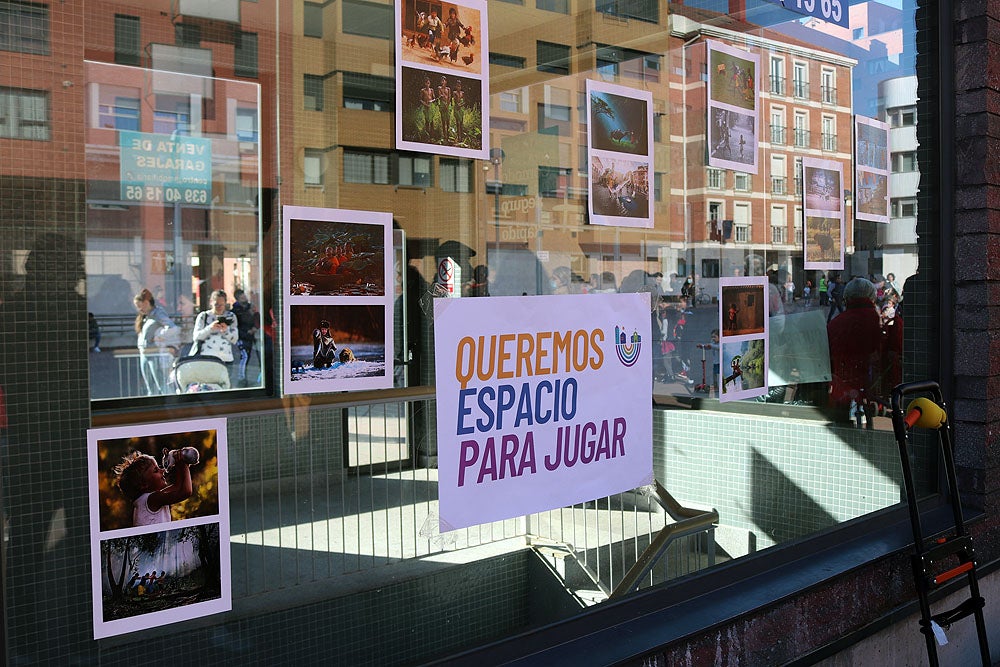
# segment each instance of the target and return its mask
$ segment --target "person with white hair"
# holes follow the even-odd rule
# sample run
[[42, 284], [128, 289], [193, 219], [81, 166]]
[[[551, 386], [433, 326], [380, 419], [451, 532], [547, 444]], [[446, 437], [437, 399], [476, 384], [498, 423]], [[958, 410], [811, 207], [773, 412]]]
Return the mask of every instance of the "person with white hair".
[[902, 344], [902, 322], [897, 316], [891, 331], [885, 331], [876, 304], [876, 288], [870, 280], [858, 277], [848, 282], [843, 291], [844, 311], [828, 323], [827, 328], [832, 376], [829, 403], [831, 407], [848, 407], [853, 399], [859, 403], [862, 397], [872, 400], [885, 401], [894, 385], [901, 380], [899, 360]]

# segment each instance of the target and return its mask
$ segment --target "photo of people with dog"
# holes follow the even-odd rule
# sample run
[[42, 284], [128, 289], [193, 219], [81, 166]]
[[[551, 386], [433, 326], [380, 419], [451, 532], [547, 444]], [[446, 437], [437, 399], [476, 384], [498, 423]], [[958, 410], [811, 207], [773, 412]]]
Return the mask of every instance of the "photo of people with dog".
[[482, 14], [479, 10], [466, 4], [454, 3], [431, 4], [425, 1], [405, 0], [397, 3], [400, 27], [400, 53], [402, 60], [419, 65], [434, 65], [438, 67], [453, 69], [477, 75], [482, 73], [483, 52], [482, 47], [484, 27], [481, 20]]
[[379, 305], [339, 305], [292, 305], [290, 311], [290, 379], [292, 383], [312, 381], [328, 385], [327, 390], [332, 391], [350, 388], [352, 381], [371, 377], [381, 378], [386, 376], [385, 306]]

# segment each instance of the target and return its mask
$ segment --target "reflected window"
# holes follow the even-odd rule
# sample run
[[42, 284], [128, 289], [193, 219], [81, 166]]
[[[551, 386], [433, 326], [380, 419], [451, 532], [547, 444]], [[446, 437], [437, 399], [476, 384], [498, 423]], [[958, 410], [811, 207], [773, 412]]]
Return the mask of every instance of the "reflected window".
[[570, 47], [565, 45], [542, 41], [536, 42], [536, 66], [539, 71], [555, 74], [568, 75], [570, 70], [569, 66], [570, 58]]
[[235, 53], [235, 72], [237, 76], [256, 78], [258, 75], [258, 33], [240, 32], [237, 35]]
[[447, 192], [459, 192], [466, 193], [472, 191], [472, 175], [473, 161], [464, 159], [457, 159], [441, 158], [439, 166], [440, 172], [440, 185], [441, 189]]
[[523, 57], [506, 54], [491, 52], [489, 54], [489, 61], [490, 65], [506, 67], [517, 69], [524, 69], [527, 60]]
[[115, 14], [115, 63], [129, 65], [141, 65], [140, 20], [138, 16], [119, 15]]
[[186, 136], [190, 135], [191, 125], [191, 105], [189, 96], [165, 95], [157, 95], [155, 101], [153, 132], [159, 134], [173, 134]]
[[388, 112], [392, 111], [394, 103], [393, 98], [395, 94], [395, 84], [392, 78], [356, 72], [343, 72], [343, 96], [345, 108]]
[[350, 150], [344, 150], [344, 182], [357, 183], [389, 184], [389, 155], [382, 153], [365, 152]]
[[596, 10], [602, 13], [654, 23], [659, 23], [659, 0], [596, 0]]
[[305, 149], [303, 166], [304, 182], [306, 186], [322, 186], [324, 182], [324, 172], [323, 168], [324, 158], [324, 154], [322, 150], [318, 149]]
[[47, 5], [32, 3], [6, 1], [0, 3], [0, 50], [41, 55], [50, 54], [49, 11]]
[[246, 108], [237, 108], [236, 113], [236, 135], [239, 142], [258, 142], [258, 115], [256, 109]]
[[892, 171], [895, 173], [904, 173], [918, 171], [917, 162], [917, 156], [916, 152], [892, 153]]
[[323, 38], [323, 5], [307, 2], [304, 3], [303, 24], [303, 33], [305, 37]]
[[569, 0], [536, 0], [536, 6], [538, 9], [566, 14], [569, 12]]
[[99, 127], [109, 129], [138, 131], [140, 127], [140, 98], [122, 95], [117, 95], [108, 101], [104, 101], [105, 89], [101, 90], [101, 100], [98, 104], [98, 117]]
[[397, 155], [396, 184], [408, 186], [429, 187], [432, 182], [432, 158], [425, 156]]
[[44, 91], [9, 88], [0, 88], [0, 137], [33, 140], [50, 140], [51, 130], [49, 118], [49, 94]]
[[324, 103], [324, 77], [315, 75], [305, 74], [303, 80], [304, 109], [311, 111], [322, 111]]
[[342, 4], [343, 14], [343, 29], [345, 33], [385, 39], [391, 39], [394, 23], [393, 6], [379, 3], [367, 2], [359, 0], [344, 0]]

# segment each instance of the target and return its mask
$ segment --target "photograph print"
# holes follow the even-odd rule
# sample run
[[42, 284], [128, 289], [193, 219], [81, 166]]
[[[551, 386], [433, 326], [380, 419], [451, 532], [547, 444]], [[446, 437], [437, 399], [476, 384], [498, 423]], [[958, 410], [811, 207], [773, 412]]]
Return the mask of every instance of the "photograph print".
[[708, 135], [709, 147], [709, 165], [756, 173], [757, 141], [756, 114], [739, 112], [718, 107], [710, 107]]
[[387, 363], [387, 358], [386, 329], [386, 307], [382, 305], [308, 303], [308, 305], [291, 304], [288, 326], [288, 366], [290, 373], [286, 387], [287, 393], [326, 392], [392, 387], [391, 363]]
[[105, 637], [228, 610], [232, 605], [227, 602], [229, 573], [228, 558], [224, 552], [219, 523], [199, 523], [179, 528], [110, 538], [101, 540], [99, 575], [101, 580], [99, 602], [100, 632], [95, 631], [95, 638]]
[[464, 0], [460, 2], [434, 4], [415, 0], [396, 0], [395, 5], [395, 137], [397, 149], [476, 159], [489, 159], [489, 153], [484, 134], [489, 126], [489, 58], [487, 6], [485, 0]]
[[385, 225], [380, 222], [370, 224], [332, 220], [314, 220], [290, 219], [290, 269], [289, 295], [317, 295], [384, 296], [386, 287], [385, 276], [386, 257]]
[[396, 4], [398, 30], [396, 34], [400, 36], [399, 54], [402, 60], [420, 67], [429, 65], [478, 75], [482, 74], [483, 58], [483, 46], [485, 3], [451, 3], [431, 4], [414, 0], [399, 0]]
[[890, 175], [889, 125], [871, 118], [855, 116], [855, 166], [856, 217], [861, 220], [887, 224], [890, 220], [890, 201], [888, 195], [888, 182]]
[[229, 527], [227, 441], [226, 419], [205, 419], [93, 429], [87, 431], [91, 544], [91, 574], [94, 638], [109, 637], [232, 609]]
[[856, 116], [856, 163], [859, 168], [888, 173], [890, 168], [889, 161], [889, 124], [861, 116]]
[[649, 198], [649, 163], [644, 161], [602, 157], [591, 155], [590, 187], [591, 191], [590, 203], [592, 210], [590, 220], [592, 224], [600, 224], [641, 227], [652, 227], [652, 222]]
[[873, 222], [889, 223], [888, 175], [869, 171], [858, 170], [856, 176], [856, 215], [858, 219], [869, 220]]
[[804, 178], [804, 206], [806, 210], [837, 212], [842, 211], [843, 203], [842, 172], [842, 166], [837, 163], [828, 163], [838, 168], [813, 165], [804, 160], [803, 166]]
[[218, 515], [220, 511], [218, 431], [212, 427], [192, 431], [177, 431], [155, 434], [133, 432], [122, 437], [113, 437], [113, 432], [99, 438], [89, 452], [95, 460], [99, 528], [102, 532]]
[[[598, 90], [589, 90], [591, 149], [601, 151], [611, 151], [646, 156], [650, 153], [648, 118], [650, 113], [650, 104], [645, 100]], [[591, 88], [597, 82], [589, 82]]]
[[757, 108], [757, 90], [756, 85], [760, 59], [758, 55], [741, 50], [716, 41], [708, 41], [709, 75], [710, 79], [709, 94], [709, 103], [736, 107], [756, 113]]
[[401, 67], [401, 79], [398, 83], [400, 91], [400, 103], [398, 111], [400, 117], [402, 141], [423, 146], [425, 151], [461, 156], [460, 150], [479, 151], [483, 150], [483, 107], [481, 86], [479, 80], [451, 73]]
[[313, 393], [370, 389], [391, 387], [393, 359], [385, 353], [393, 348], [392, 316], [395, 296], [393, 240], [392, 213], [383, 212], [286, 206], [282, 210], [283, 231], [284, 299], [281, 324], [283, 337], [283, 386], [285, 393]]
[[804, 231], [804, 269], [809, 270], [843, 269], [845, 251], [843, 242], [844, 232], [842, 219], [838, 217], [829, 217], [821, 215], [806, 215]]
[[766, 341], [763, 337], [733, 342], [722, 342], [721, 361], [719, 382], [720, 386], [719, 392], [720, 402], [725, 402], [756, 397], [766, 393], [767, 385], [767, 366]]
[[764, 334], [766, 330], [768, 297], [766, 283], [759, 278], [744, 279], [740, 278], [721, 278], [720, 283], [720, 312], [721, 316], [719, 330], [723, 339], [739, 336]]

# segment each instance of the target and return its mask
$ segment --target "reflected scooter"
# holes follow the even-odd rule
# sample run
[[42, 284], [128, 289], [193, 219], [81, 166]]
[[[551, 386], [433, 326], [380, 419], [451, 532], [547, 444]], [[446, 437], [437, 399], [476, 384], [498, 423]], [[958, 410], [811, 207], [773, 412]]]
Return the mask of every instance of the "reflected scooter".
[[694, 387], [693, 391], [701, 393], [709, 393], [711, 388], [707, 383], [706, 358], [706, 351], [713, 348], [712, 344], [697, 344], [696, 347], [702, 351], [701, 365], [702, 367], [702, 382]]

